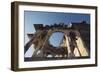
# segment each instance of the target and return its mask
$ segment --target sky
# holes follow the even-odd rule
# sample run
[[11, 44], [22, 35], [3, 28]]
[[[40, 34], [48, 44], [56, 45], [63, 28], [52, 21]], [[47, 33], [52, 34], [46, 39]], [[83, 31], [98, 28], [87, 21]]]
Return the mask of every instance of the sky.
[[[90, 14], [76, 13], [68, 13], [54, 12], [47, 12], [33, 11], [24, 11], [24, 19], [25, 31], [24, 36], [25, 34], [25, 45], [29, 40], [27, 36], [27, 33], [35, 33], [36, 32], [34, 28], [33, 24], [38, 24], [49, 25], [53, 24], [52, 25], [55, 23], [65, 23], [67, 25], [71, 23], [72, 22], [80, 22], [84, 20], [85, 21], [89, 24], [90, 24]], [[32, 53], [33, 53], [33, 49], [31, 48], [26, 52], [25, 57], [31, 57]], [[62, 33], [61, 35], [57, 34], [55, 34], [55, 36], [59, 35], [60, 36], [56, 38], [51, 40], [54, 44], [57, 43], [55, 46], [56, 46], [59, 44], [55, 41], [54, 43], [54, 39], [55, 40], [57, 40], [62, 37]]]
[[49, 39], [50, 44], [54, 46], [55, 47], [59, 47], [61, 42], [63, 39], [64, 33], [62, 32], [56, 32], [54, 33], [53, 33]]

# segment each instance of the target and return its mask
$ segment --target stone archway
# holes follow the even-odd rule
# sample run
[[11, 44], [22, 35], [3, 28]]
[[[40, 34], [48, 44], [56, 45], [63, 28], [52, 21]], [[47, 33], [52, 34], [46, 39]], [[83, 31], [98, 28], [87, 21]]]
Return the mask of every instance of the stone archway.
[[[88, 52], [86, 48], [86, 46], [84, 46], [84, 43], [81, 38], [80, 34], [77, 30], [69, 29], [64, 30], [64, 29], [53, 28], [45, 31], [44, 31], [38, 33], [38, 37], [37, 35], [35, 36], [28, 36], [31, 37], [29, 42], [25, 45], [25, 49], [28, 49], [30, 45], [34, 44], [36, 40], [41, 41], [40, 44], [40, 46], [38, 43], [39, 46], [36, 48], [33, 54], [33, 57], [36, 56], [38, 51], [40, 50], [41, 52], [40, 56], [43, 57], [44, 48], [47, 44], [48, 46], [48, 41], [50, 37], [52, 34], [52, 33], [57, 32], [63, 32], [65, 35], [66, 43], [65, 44], [67, 48], [68, 52], [68, 57], [71, 58], [69, 57], [80, 56], [88, 56]], [[69, 34], [70, 32], [74, 32], [77, 36], [79, 39], [76, 41], [74, 41], [78, 44], [75, 44], [75, 47], [73, 52], [72, 52], [70, 44], [72, 41], [69, 40], [71, 40]], [[39, 33], [40, 35], [40, 36], [44, 34], [44, 32], [46, 32], [46, 34], [42, 40], [39, 40]], [[53, 53], [52, 51], [52, 54], [58, 54], [55, 52]], [[80, 43], [81, 45], [82, 46], [79, 45]], [[47, 49], [48, 48], [44, 49], [47, 50]]]

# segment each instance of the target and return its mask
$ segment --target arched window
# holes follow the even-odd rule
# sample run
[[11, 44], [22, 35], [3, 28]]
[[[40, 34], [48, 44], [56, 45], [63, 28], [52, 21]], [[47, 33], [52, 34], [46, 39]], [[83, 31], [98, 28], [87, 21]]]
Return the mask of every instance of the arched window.
[[63, 39], [64, 35], [64, 33], [62, 32], [53, 32], [49, 39], [50, 46], [51, 45], [54, 47], [59, 47]]

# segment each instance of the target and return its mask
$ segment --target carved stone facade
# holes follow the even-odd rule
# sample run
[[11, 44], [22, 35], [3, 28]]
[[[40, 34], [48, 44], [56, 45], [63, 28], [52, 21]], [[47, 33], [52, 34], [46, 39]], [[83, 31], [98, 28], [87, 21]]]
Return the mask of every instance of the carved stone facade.
[[[83, 23], [78, 24], [79, 27], [78, 27], [74, 25], [73, 27], [73, 25], [70, 27], [66, 26], [68, 25], [60, 24], [57, 25], [56, 23], [53, 27], [53, 25], [49, 26], [44, 26], [41, 24], [34, 24], [35, 30], [36, 28], [36, 33], [34, 34], [28, 34], [28, 36], [30, 40], [25, 46], [25, 54], [26, 52], [31, 45], [33, 44], [35, 45], [34, 49], [35, 47], [35, 51], [33, 53], [33, 57], [32, 55], [33, 59], [35, 57], [48, 57], [48, 55], [51, 55], [53, 57], [64, 57], [69, 58], [89, 56], [89, 50], [82, 38], [81, 35], [82, 33], [79, 31], [82, 30], [80, 25], [83, 24], [85, 24], [85, 22]], [[49, 40], [49, 39], [53, 32], [54, 33], [56, 32], [63, 32], [64, 34], [63, 40], [62, 41], [59, 47], [55, 47], [50, 44], [48, 40]], [[39, 50], [39, 54], [38, 52]]]

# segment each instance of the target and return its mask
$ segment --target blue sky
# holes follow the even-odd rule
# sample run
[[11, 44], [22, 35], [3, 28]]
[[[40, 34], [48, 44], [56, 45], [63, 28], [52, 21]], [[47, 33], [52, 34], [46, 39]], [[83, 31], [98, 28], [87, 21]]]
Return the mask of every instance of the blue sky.
[[[81, 14], [77, 13], [68, 13], [54, 12], [46, 12], [32, 11], [24, 11], [24, 16], [25, 30], [25, 34], [24, 32], [25, 36], [25, 45], [27, 43], [29, 39], [28, 40], [27, 33], [35, 33], [35, 30], [33, 24], [39, 24], [50, 25], [56, 23], [65, 23], [66, 25], [71, 23], [72, 22], [80, 22], [84, 20], [85, 21], [88, 23], [90, 23], [90, 14], [83, 14], [79, 13]], [[32, 50], [28, 50], [31, 52], [28, 52], [32, 54]], [[60, 34], [58, 39], [62, 37], [62, 34], [60, 37]], [[53, 40], [55, 40], [54, 38]]]
[[63, 39], [64, 33], [60, 32], [55, 32], [55, 34], [54, 32], [50, 38], [49, 37], [50, 44], [54, 46], [55, 47], [59, 47], [61, 42]]

